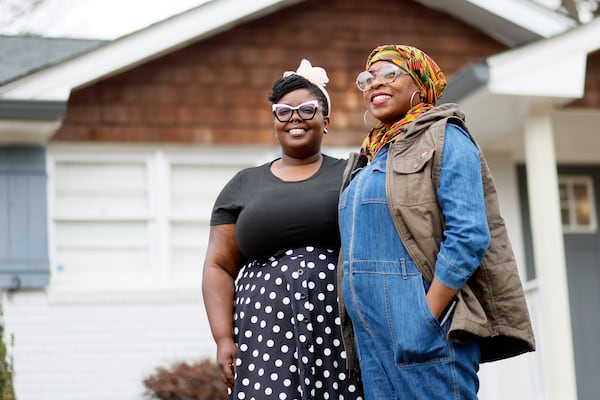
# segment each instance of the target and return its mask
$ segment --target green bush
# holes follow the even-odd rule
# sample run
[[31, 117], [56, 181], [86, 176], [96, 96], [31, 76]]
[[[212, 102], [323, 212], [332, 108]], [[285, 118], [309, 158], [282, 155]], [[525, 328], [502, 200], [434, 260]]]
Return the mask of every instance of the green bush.
[[[13, 377], [12, 360], [8, 358], [7, 347], [4, 341], [4, 324], [2, 308], [0, 303], [0, 390], [1, 400], [16, 400], [12, 379]], [[11, 341], [12, 343], [12, 336]]]
[[145, 379], [143, 382], [146, 388], [145, 398], [153, 400], [227, 400], [228, 398], [226, 385], [221, 380], [217, 365], [213, 362], [209, 360], [203, 360], [199, 362], [191, 365], [183, 362], [176, 363], [169, 369], [162, 367], [157, 368], [154, 374]]

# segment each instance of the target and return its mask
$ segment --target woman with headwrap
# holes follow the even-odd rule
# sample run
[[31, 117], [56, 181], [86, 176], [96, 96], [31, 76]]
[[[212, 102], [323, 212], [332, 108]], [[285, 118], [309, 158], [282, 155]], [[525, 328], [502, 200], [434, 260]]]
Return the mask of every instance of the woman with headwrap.
[[342, 246], [338, 274], [340, 281], [340, 310], [348, 362], [352, 370], [359, 361], [366, 399], [476, 399], [479, 385], [477, 374], [480, 363], [509, 357], [535, 349], [529, 316], [509, 239], [501, 216], [492, 178], [482, 153], [465, 125], [463, 113], [456, 104], [435, 105], [447, 85], [445, 76], [433, 59], [417, 48], [403, 45], [384, 45], [374, 49], [368, 57], [365, 71], [359, 74], [356, 81], [369, 112], [379, 121], [365, 139], [360, 154], [351, 154], [345, 174], [339, 209]]
[[321, 154], [321, 143], [329, 125], [331, 104], [324, 86], [328, 81], [326, 71], [303, 60], [296, 72], [287, 72], [275, 82], [268, 98], [272, 104], [275, 136], [281, 148], [281, 156], [263, 165], [242, 170], [229, 181], [216, 199], [211, 218], [211, 227], [203, 274], [203, 295], [211, 330], [217, 346], [217, 360], [223, 381], [228, 385], [230, 399], [335, 399], [362, 400], [362, 390], [356, 376], [351, 376], [346, 369], [338, 312], [336, 266], [340, 242], [337, 220], [337, 205], [342, 173], [347, 161]]

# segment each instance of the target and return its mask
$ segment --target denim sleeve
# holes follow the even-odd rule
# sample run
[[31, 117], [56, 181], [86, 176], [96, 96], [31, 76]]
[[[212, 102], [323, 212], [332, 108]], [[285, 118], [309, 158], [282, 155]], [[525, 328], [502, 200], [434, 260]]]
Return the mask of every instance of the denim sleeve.
[[439, 205], [444, 216], [445, 223], [444, 236], [436, 262], [435, 269], [435, 276], [443, 285], [458, 291], [478, 268], [489, 245], [490, 236], [485, 207], [479, 155], [476, 147], [463, 129], [455, 125], [448, 124], [446, 130], [445, 141], [440, 174], [440, 184], [437, 192]]

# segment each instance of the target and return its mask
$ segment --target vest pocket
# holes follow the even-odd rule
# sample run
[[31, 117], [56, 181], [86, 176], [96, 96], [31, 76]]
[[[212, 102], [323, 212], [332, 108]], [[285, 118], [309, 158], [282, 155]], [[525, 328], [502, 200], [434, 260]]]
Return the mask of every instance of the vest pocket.
[[396, 175], [390, 179], [393, 181], [392, 194], [397, 200], [397, 204], [404, 205], [419, 205], [429, 203], [436, 202], [436, 192], [431, 177], [431, 173], [434, 149], [428, 149], [422, 151], [417, 155], [412, 154], [408, 155], [398, 154], [391, 160], [392, 164], [392, 172]]

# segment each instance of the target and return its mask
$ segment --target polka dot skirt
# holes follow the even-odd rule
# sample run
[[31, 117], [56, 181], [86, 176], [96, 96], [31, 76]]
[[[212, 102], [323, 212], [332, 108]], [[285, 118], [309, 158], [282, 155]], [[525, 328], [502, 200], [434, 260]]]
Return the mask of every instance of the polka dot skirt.
[[349, 376], [345, 366], [345, 354], [342, 342], [337, 302], [336, 277], [337, 251], [307, 247], [287, 251], [280, 257], [271, 259], [264, 263], [250, 263], [244, 267], [236, 284], [236, 294], [234, 320], [235, 324], [234, 333], [238, 348], [237, 365], [234, 389], [229, 392], [231, 399], [257, 400], [270, 399], [290, 400], [297, 399], [334, 399], [338, 400], [363, 399], [360, 383], [353, 377]]

